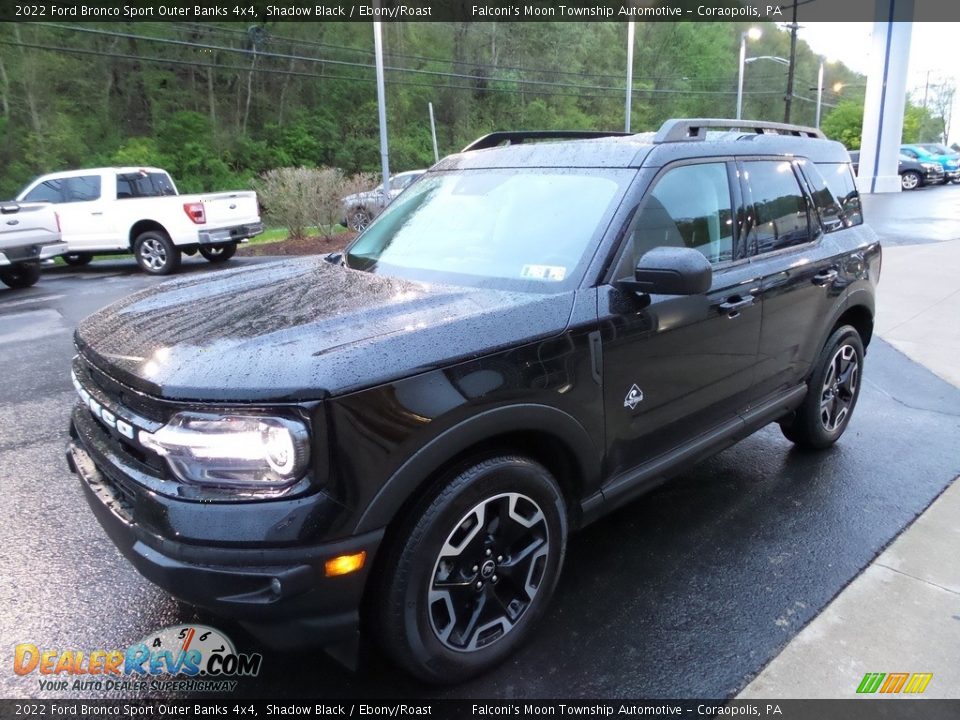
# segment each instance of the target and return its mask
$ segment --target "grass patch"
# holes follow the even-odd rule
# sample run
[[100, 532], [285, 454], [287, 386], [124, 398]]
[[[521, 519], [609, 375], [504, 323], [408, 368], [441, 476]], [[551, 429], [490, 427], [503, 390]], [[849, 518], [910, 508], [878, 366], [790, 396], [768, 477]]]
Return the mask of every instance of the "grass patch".
[[[287, 228], [269, 228], [259, 235], [249, 240], [247, 245], [259, 245], [286, 241], [290, 237]], [[310, 227], [306, 229], [305, 236], [310, 237], [329, 236], [336, 235], [347, 232], [347, 228], [339, 224], [325, 228]]]

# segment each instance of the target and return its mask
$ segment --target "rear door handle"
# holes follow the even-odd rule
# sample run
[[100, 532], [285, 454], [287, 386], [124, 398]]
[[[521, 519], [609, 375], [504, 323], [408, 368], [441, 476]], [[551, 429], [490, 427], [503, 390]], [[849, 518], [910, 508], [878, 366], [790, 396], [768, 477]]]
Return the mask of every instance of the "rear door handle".
[[831, 283], [838, 277], [838, 271], [832, 268], [831, 269], [820, 272], [813, 277], [812, 282], [817, 285], [826, 285]]

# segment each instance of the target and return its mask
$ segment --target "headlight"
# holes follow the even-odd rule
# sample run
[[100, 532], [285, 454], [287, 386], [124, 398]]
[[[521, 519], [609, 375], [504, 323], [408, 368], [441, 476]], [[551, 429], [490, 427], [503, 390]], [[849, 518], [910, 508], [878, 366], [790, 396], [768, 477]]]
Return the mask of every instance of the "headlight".
[[291, 419], [252, 415], [219, 415], [184, 412], [174, 416], [169, 423], [154, 433], [140, 431], [139, 439], [142, 444], [166, 459], [172, 472], [182, 481], [216, 486], [277, 488], [294, 481], [305, 473], [309, 460], [309, 435], [305, 424]]

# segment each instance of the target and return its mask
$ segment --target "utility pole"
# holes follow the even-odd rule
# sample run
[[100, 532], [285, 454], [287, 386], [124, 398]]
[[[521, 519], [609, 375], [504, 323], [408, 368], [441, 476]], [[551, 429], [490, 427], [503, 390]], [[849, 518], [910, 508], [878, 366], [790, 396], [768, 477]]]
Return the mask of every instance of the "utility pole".
[[930, 75], [931, 71], [929, 69], [926, 74], [926, 78], [923, 103], [923, 108], [927, 110], [928, 102], [928, 96], [930, 80]]
[[793, 0], [792, 21], [789, 26], [791, 30], [791, 39], [789, 64], [785, 103], [784, 122], [789, 124], [791, 117], [791, 110], [794, 91], [794, 83], [796, 55], [797, 29], [798, 31], [797, 16], [798, 0]]

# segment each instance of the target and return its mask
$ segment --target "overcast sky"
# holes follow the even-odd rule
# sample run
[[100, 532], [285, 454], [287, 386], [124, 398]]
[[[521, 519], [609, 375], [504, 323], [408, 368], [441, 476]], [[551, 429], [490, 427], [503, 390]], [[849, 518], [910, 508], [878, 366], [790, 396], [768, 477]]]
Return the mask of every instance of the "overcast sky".
[[[913, 91], [914, 102], [922, 102], [923, 91], [928, 75], [931, 85], [950, 80], [960, 86], [960, 23], [913, 23], [908, 76], [908, 92]], [[870, 72], [871, 35], [874, 23], [811, 23], [802, 23], [798, 35], [816, 52], [841, 61], [853, 70], [866, 74]], [[954, 102], [949, 142], [960, 141], [960, 92]], [[830, 88], [829, 66], [826, 67], [824, 86]]]

